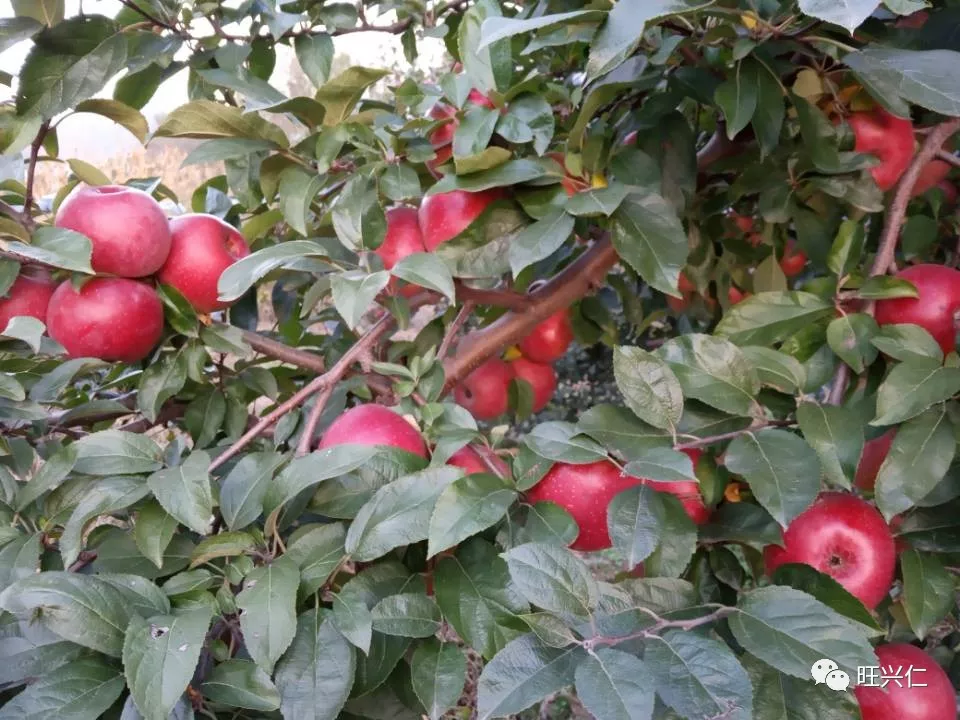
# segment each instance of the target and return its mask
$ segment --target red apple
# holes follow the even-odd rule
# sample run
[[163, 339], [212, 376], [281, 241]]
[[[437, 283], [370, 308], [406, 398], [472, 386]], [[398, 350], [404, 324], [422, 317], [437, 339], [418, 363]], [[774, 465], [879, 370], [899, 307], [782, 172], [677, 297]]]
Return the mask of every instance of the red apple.
[[945, 266], [929, 264], [919, 264], [908, 267], [896, 275], [914, 284], [918, 290], [919, 298], [900, 298], [877, 301], [875, 316], [879, 325], [900, 324], [906, 323], [919, 325], [928, 331], [940, 345], [945, 354], [954, 349], [960, 309], [960, 271]]
[[752, 294], [748, 292], [745, 292], [734, 286], [731, 286], [728, 290], [728, 301], [731, 306], [737, 304], [745, 299], [749, 298]]
[[425, 247], [429, 251], [434, 251], [439, 245], [456, 237], [464, 231], [486, 210], [489, 205], [503, 196], [501, 189], [494, 189], [474, 193], [458, 190], [430, 195], [423, 200], [418, 212], [418, 219]]
[[249, 248], [243, 236], [233, 227], [215, 216], [206, 214], [188, 214], [171, 219], [172, 243], [170, 253], [158, 274], [159, 282], [175, 287], [199, 312], [208, 313], [224, 309], [232, 303], [218, 300], [218, 281], [222, 273], [237, 260], [250, 254]]
[[[688, 481], [671, 482], [642, 479], [642, 483], [657, 491], [672, 494], [680, 500], [688, 516], [698, 525], [706, 524], [712, 513], [711, 509], [706, 506], [698, 482]], [[681, 451], [690, 456], [695, 468], [703, 451], [694, 448]]]
[[[899, 680], [889, 679], [884, 688], [861, 685], [855, 687], [854, 692], [860, 707], [862, 720], [957, 720], [956, 695], [949, 677], [931, 656], [919, 648], [908, 644], [898, 643], [877, 646], [876, 653], [879, 661], [880, 675], [884, 678], [899, 678]], [[906, 674], [909, 669], [909, 680]]]
[[529, 360], [541, 363], [551, 363], [564, 355], [574, 338], [567, 309], [563, 309], [555, 313], [534, 327], [531, 331], [519, 344], [520, 351]]
[[869, 491], [873, 491], [879, 470], [888, 454], [896, 433], [894, 428], [881, 435], [865, 442], [855, 475], [855, 484], [858, 488]]
[[397, 206], [386, 211], [387, 229], [383, 242], [374, 252], [382, 259], [385, 269], [390, 270], [402, 259], [412, 254], [426, 251], [420, 230], [417, 209], [406, 206]]
[[132, 279], [99, 277], [88, 280], [78, 292], [68, 280], [59, 285], [50, 299], [47, 323], [49, 335], [64, 347], [71, 357], [93, 357], [108, 361], [134, 362], [147, 357], [161, 338], [163, 330], [163, 307], [154, 289], [146, 283]]
[[547, 364], [533, 362], [523, 356], [511, 362], [513, 371], [516, 377], [529, 383], [533, 392], [533, 398], [532, 409], [534, 413], [540, 412], [548, 404], [556, 389], [557, 377], [553, 367]]
[[872, 505], [852, 495], [843, 493], [823, 493], [811, 506], [792, 521], [784, 534], [784, 547], [770, 545], [765, 548], [764, 555], [767, 572], [771, 573], [784, 563], [805, 563], [832, 577], [869, 608], [874, 608], [886, 597], [893, 582], [896, 561], [894, 541], [891, 531], [881, 515]]
[[71, 194], [60, 207], [55, 220], [55, 226], [74, 230], [89, 238], [92, 245], [92, 267], [96, 272], [125, 277], [142, 277], [156, 273], [166, 260], [171, 248], [171, 232], [164, 211], [150, 195], [136, 188], [109, 185], [97, 187], [85, 187]]
[[462, 468], [468, 474], [483, 473], [494, 474], [504, 477], [510, 473], [507, 464], [488, 447], [481, 445], [469, 445], [460, 449], [450, 457], [446, 464]]
[[611, 547], [607, 521], [607, 509], [614, 496], [643, 482], [639, 479], [623, 474], [613, 463], [604, 460], [587, 464], [576, 465], [564, 463], [556, 463], [538, 484], [527, 492], [527, 501], [531, 503], [546, 501], [555, 502], [569, 513], [579, 526], [579, 534], [570, 547], [575, 550], [588, 551], [602, 550]]
[[402, 417], [383, 406], [375, 404], [365, 404], [348, 409], [333, 422], [324, 433], [317, 447], [323, 449], [345, 444], [351, 444], [394, 447], [427, 458], [427, 447], [420, 432]]
[[666, 301], [669, 308], [674, 312], [680, 314], [686, 311], [692, 303], [693, 293], [684, 293], [682, 298], [678, 298], [671, 296], [666, 296]]
[[685, 272], [681, 272], [678, 281], [678, 288], [681, 293], [692, 293], [697, 291], [697, 287], [690, 279]]
[[913, 126], [910, 120], [897, 117], [879, 107], [871, 111], [854, 113], [847, 120], [855, 135], [855, 151], [859, 153], [872, 153], [880, 160], [879, 164], [869, 169], [880, 189], [884, 191], [891, 189], [908, 167], [914, 154], [914, 139]]
[[[456, 108], [441, 102], [433, 106], [429, 113], [430, 119], [439, 120], [453, 119], [440, 126], [428, 135], [428, 140], [436, 150], [436, 157], [426, 163], [428, 169], [435, 177], [439, 177], [438, 167], [448, 161], [452, 156], [452, 143], [456, 130], [459, 125]], [[468, 95], [465, 105], [472, 105], [495, 109], [496, 105], [485, 95], [474, 88]]]
[[47, 272], [34, 275], [21, 272], [7, 292], [5, 297], [0, 297], [0, 332], [4, 331], [12, 317], [27, 316], [35, 318], [46, 323], [49, 301], [57, 285], [52, 280]]
[[508, 395], [510, 382], [514, 376], [512, 366], [499, 358], [490, 358], [469, 375], [456, 387], [454, 395], [457, 403], [468, 410], [478, 420], [491, 420], [506, 412], [509, 405]]
[[785, 276], [789, 278], [797, 275], [801, 273], [806, 265], [807, 257], [803, 251], [797, 248], [793, 241], [789, 241], [779, 264]]
[[910, 194], [911, 197], [917, 197], [938, 186], [941, 182], [945, 180], [951, 169], [951, 165], [943, 160], [935, 159], [929, 162], [922, 168], [919, 176]]

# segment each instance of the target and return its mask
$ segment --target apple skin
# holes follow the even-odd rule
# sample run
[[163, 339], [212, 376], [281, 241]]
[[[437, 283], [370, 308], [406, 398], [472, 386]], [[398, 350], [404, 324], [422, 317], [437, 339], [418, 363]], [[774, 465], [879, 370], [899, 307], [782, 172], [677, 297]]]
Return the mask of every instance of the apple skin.
[[[862, 720], [957, 720], [955, 692], [949, 677], [934, 659], [921, 649], [909, 644], [898, 643], [881, 645], [875, 648], [882, 674], [888, 676], [898, 675], [901, 679], [899, 683], [892, 680], [883, 688], [856, 685], [854, 692], [860, 707]], [[905, 672], [912, 667], [910, 683], [906, 682]]]
[[98, 273], [135, 278], [154, 274], [162, 267], [171, 249], [171, 231], [164, 211], [150, 195], [135, 188], [109, 185], [97, 187], [85, 187], [71, 194], [60, 207], [55, 220], [55, 226], [74, 230], [89, 238], [92, 245], [92, 268]]
[[427, 458], [427, 447], [420, 433], [402, 417], [383, 406], [374, 404], [365, 404], [348, 409], [335, 420], [326, 430], [317, 446], [320, 450], [344, 444], [354, 444], [376, 446], [391, 446]]
[[863, 490], [873, 491], [879, 470], [887, 456], [897, 431], [892, 429], [883, 434], [865, 442], [855, 475], [855, 486]]
[[[434, 177], [441, 177], [438, 168], [452, 158], [452, 143], [456, 130], [459, 125], [456, 108], [445, 103], [438, 103], [430, 109], [429, 118], [436, 120], [453, 119], [445, 123], [429, 134], [428, 142], [435, 147], [436, 157], [426, 162], [427, 168]], [[473, 88], [468, 95], [465, 105], [473, 105], [496, 109], [496, 105], [486, 95]]]
[[526, 493], [528, 503], [547, 501], [556, 503], [569, 513], [579, 525], [579, 534], [570, 547], [575, 550], [594, 551], [611, 547], [607, 521], [607, 509], [614, 496], [627, 489], [641, 484], [643, 480], [623, 474], [612, 462], [604, 460], [592, 463], [577, 465], [562, 463], [555, 464], [541, 480]]
[[467, 445], [459, 450], [450, 457], [446, 464], [461, 468], [468, 474], [485, 473], [489, 474], [493, 473], [503, 477], [509, 476], [509, 469], [506, 463], [489, 448], [482, 445]]
[[534, 413], [540, 412], [550, 401], [556, 389], [557, 377], [553, 367], [547, 364], [533, 362], [524, 357], [520, 357], [510, 363], [516, 377], [529, 383], [533, 391], [533, 398], [532, 409]]
[[155, 290], [145, 282], [124, 278], [97, 277], [90, 280], [77, 293], [69, 280], [62, 283], [55, 290], [50, 300], [47, 322], [49, 335], [64, 347], [71, 357], [93, 357], [108, 361], [134, 362], [147, 357], [160, 340], [163, 332], [163, 306]]
[[919, 298], [899, 298], [876, 301], [875, 318], [880, 326], [905, 323], [919, 325], [930, 333], [946, 354], [955, 349], [957, 322], [955, 317], [960, 309], [960, 271], [945, 266], [929, 264], [918, 264], [906, 268], [898, 273], [897, 277], [907, 280], [915, 285], [919, 294]]
[[519, 344], [520, 351], [529, 360], [540, 363], [551, 363], [563, 356], [572, 342], [574, 337], [567, 310], [563, 309], [555, 313], [534, 327], [531, 331]]
[[879, 512], [869, 503], [852, 495], [843, 493], [823, 493], [811, 506], [792, 521], [784, 533], [784, 548], [774, 545], [767, 546], [763, 552], [768, 575], [785, 563], [800, 563], [809, 565], [833, 578], [871, 609], [875, 608], [887, 595], [893, 583], [896, 559], [894, 538], [887, 524]]
[[854, 113], [847, 120], [855, 135], [855, 143], [854, 150], [859, 153], [872, 153], [879, 159], [880, 163], [869, 170], [880, 189], [886, 191], [893, 187], [910, 164], [914, 154], [914, 137], [913, 126], [910, 120], [897, 117], [878, 107], [871, 111]]
[[387, 229], [383, 242], [374, 252], [380, 257], [386, 269], [390, 270], [402, 259], [412, 254], [426, 252], [419, 225], [417, 208], [405, 206], [397, 206], [386, 211]]
[[[642, 483], [657, 491], [672, 494], [680, 500], [686, 513], [695, 524], [702, 525], [708, 521], [712, 513], [711, 509], [706, 506], [698, 482], [686, 481], [671, 482], [667, 481], [656, 481], [643, 478]], [[689, 456], [695, 468], [703, 451], [696, 448], [692, 448], [681, 451]]]
[[217, 285], [221, 274], [236, 261], [249, 255], [250, 251], [245, 239], [236, 229], [219, 218], [206, 214], [188, 214], [171, 219], [172, 244], [169, 255], [157, 275], [161, 283], [175, 287], [200, 313], [209, 313], [226, 308], [233, 303], [219, 301]]
[[922, 195], [943, 182], [949, 173], [952, 166], [944, 160], [934, 159], [929, 162], [922, 168], [919, 176], [909, 196], [912, 198]]
[[807, 262], [807, 257], [803, 251], [797, 248], [793, 242], [789, 242], [779, 263], [784, 275], [789, 278], [793, 277], [801, 273], [805, 267]]
[[500, 188], [474, 193], [458, 190], [430, 195], [423, 200], [418, 211], [418, 219], [426, 251], [434, 251], [439, 245], [454, 238], [464, 231], [486, 210], [489, 205], [504, 196]]
[[731, 306], [735, 305], [744, 300], [751, 297], [752, 293], [746, 292], [741, 290], [735, 286], [731, 286], [728, 290], [728, 301]]
[[487, 360], [465, 378], [455, 389], [454, 395], [457, 403], [468, 410], [477, 420], [491, 420], [505, 413], [509, 406], [508, 392], [510, 381], [515, 377], [511, 365], [499, 358], [494, 357]]
[[49, 301], [57, 286], [46, 273], [35, 277], [26, 275], [22, 271], [7, 292], [6, 297], [0, 297], [0, 333], [4, 330], [13, 317], [26, 316], [32, 317], [46, 323], [47, 319]]

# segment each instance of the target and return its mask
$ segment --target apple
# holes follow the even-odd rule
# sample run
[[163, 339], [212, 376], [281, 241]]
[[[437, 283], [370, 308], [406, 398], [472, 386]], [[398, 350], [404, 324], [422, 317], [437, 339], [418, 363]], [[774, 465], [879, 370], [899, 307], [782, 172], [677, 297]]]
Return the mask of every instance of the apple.
[[855, 484], [858, 488], [869, 491], [873, 491], [879, 470], [888, 454], [896, 433], [894, 428], [881, 435], [865, 442], [855, 474]]
[[509, 475], [509, 469], [506, 463], [488, 447], [481, 445], [467, 445], [459, 450], [450, 457], [446, 464], [462, 468], [468, 474], [483, 473], [494, 474], [504, 477]]
[[373, 252], [380, 257], [386, 269], [390, 270], [402, 259], [412, 254], [425, 252], [426, 250], [420, 230], [417, 209], [407, 206], [392, 207], [386, 211], [387, 228], [383, 243]]
[[515, 377], [511, 365], [499, 358], [494, 357], [487, 360], [465, 378], [456, 388], [454, 394], [457, 403], [468, 410], [478, 420], [491, 420], [506, 412], [509, 405], [508, 394], [510, 381]]
[[[696, 525], [706, 524], [712, 514], [712, 510], [706, 506], [698, 482], [688, 481], [658, 481], [647, 479], [642, 479], [642, 483], [657, 491], [672, 494], [680, 500], [687, 514]], [[693, 448], [681, 451], [689, 456], [695, 468], [703, 451]]]
[[682, 298], [678, 298], [671, 296], [666, 296], [666, 301], [669, 308], [674, 312], [680, 314], [686, 311], [692, 303], [693, 297], [693, 293], [684, 293]]
[[534, 362], [524, 357], [520, 357], [510, 363], [516, 378], [527, 382], [531, 386], [533, 393], [532, 409], [534, 413], [540, 412], [548, 404], [556, 389], [557, 381], [556, 373], [551, 365]]
[[685, 272], [681, 272], [678, 281], [678, 290], [682, 293], [691, 293], [696, 292], [697, 288], [695, 284], [690, 279]]
[[879, 512], [866, 501], [846, 493], [822, 493], [811, 507], [792, 520], [784, 534], [784, 547], [770, 545], [765, 548], [764, 556], [767, 572], [771, 573], [785, 563], [800, 563], [809, 565], [833, 578], [869, 608], [874, 608], [886, 597], [893, 582], [896, 560], [894, 539], [888, 526]]
[[945, 354], [954, 351], [960, 310], [960, 271], [945, 266], [930, 264], [919, 264], [905, 268], [896, 275], [914, 284], [918, 290], [919, 298], [899, 298], [876, 301], [875, 318], [880, 326], [905, 323], [919, 325], [928, 331], [940, 345]]
[[[922, 195], [933, 188], [938, 186], [945, 180], [951, 169], [951, 165], [944, 160], [934, 159], [927, 163], [921, 170], [917, 180], [912, 189], [910, 195], [911, 198]], [[953, 184], [948, 184], [951, 188]]]
[[172, 240], [169, 224], [162, 208], [149, 194], [132, 187], [108, 185], [96, 187], [85, 187], [71, 194], [60, 207], [55, 220], [55, 226], [76, 231], [90, 239], [92, 246], [91, 264], [94, 272], [132, 278], [152, 275], [160, 269], [170, 252]]
[[[854, 692], [860, 707], [862, 720], [957, 720], [956, 695], [949, 676], [931, 656], [918, 647], [903, 643], [879, 645], [876, 649], [881, 676], [888, 678], [899, 677], [899, 681], [890, 679], [884, 688], [861, 685], [855, 687]], [[905, 675], [910, 670], [909, 681]]]
[[169, 255], [157, 275], [161, 283], [175, 287], [198, 312], [208, 313], [224, 309], [233, 303], [218, 300], [218, 281], [223, 271], [239, 259], [249, 255], [250, 251], [245, 239], [234, 227], [213, 215], [203, 214], [188, 214], [171, 219], [172, 242]]
[[56, 286], [48, 273], [27, 274], [23, 269], [20, 274], [8, 290], [5, 297], [0, 297], [0, 332], [4, 331], [12, 317], [23, 316], [29, 316], [46, 323], [49, 302]]
[[390, 446], [427, 458], [427, 447], [419, 431], [402, 417], [383, 406], [375, 404], [365, 404], [348, 409], [333, 422], [323, 434], [317, 448], [321, 450], [344, 444], [354, 444], [376, 446]]
[[93, 357], [108, 361], [134, 362], [147, 357], [160, 340], [163, 332], [163, 306], [154, 288], [142, 281], [124, 278], [97, 277], [86, 282], [78, 292], [68, 279], [59, 285], [50, 298], [47, 321], [49, 335], [64, 347], [71, 357]]
[[[459, 125], [456, 108], [441, 102], [434, 105], [429, 112], [430, 118], [436, 120], [450, 120], [437, 128], [428, 136], [428, 140], [434, 147], [436, 151], [436, 157], [426, 163], [428, 169], [435, 177], [439, 177], [438, 167], [448, 161], [452, 156], [452, 143], [456, 130]], [[467, 96], [466, 104], [496, 109], [496, 105], [486, 95], [473, 88]]]
[[730, 286], [728, 290], [728, 299], [729, 305], [733, 306], [746, 299], [752, 296], [750, 292], [745, 292], [734, 286]]
[[886, 191], [894, 186], [910, 164], [914, 154], [914, 134], [912, 122], [908, 119], [896, 117], [882, 108], [878, 107], [870, 111], [853, 113], [847, 120], [855, 136], [854, 150], [859, 153], [873, 153], [881, 162], [869, 170], [880, 189]]
[[807, 257], [803, 251], [797, 248], [793, 241], [788, 241], [786, 248], [779, 264], [785, 276], [789, 278], [793, 277], [801, 273], [806, 265], [807, 261]]
[[579, 534], [570, 547], [575, 550], [594, 551], [611, 547], [607, 521], [607, 509], [614, 496], [625, 490], [642, 483], [640, 479], [621, 473], [617, 466], [606, 460], [585, 464], [556, 463], [538, 483], [525, 494], [529, 503], [547, 501], [555, 503], [568, 512], [578, 524]]
[[530, 332], [519, 344], [519, 348], [522, 354], [529, 360], [540, 363], [551, 363], [564, 355], [574, 338], [569, 316], [567, 310], [563, 308], [535, 326]]
[[464, 231], [495, 201], [503, 197], [503, 193], [499, 188], [475, 193], [459, 190], [431, 195], [424, 199], [418, 211], [418, 219], [424, 243], [427, 251], [434, 251], [439, 245], [456, 237]]

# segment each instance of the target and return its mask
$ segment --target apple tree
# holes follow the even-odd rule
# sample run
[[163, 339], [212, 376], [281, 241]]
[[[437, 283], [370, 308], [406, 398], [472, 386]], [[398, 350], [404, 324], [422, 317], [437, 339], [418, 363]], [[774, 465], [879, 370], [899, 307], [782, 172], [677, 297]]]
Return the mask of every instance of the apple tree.
[[[31, 44], [0, 117], [3, 153], [24, 163], [23, 179], [0, 182], [0, 718], [251, 719], [560, 717], [560, 708], [600, 720], [955, 719], [960, 635], [955, 590], [960, 538], [958, 311], [960, 292], [955, 136], [960, 127], [960, 2], [910, 0], [596, 0], [319, 1], [305, 0], [122, 0], [115, 17], [90, 0], [71, 16], [62, 0], [15, 0], [0, 24], [0, 48]], [[58, 124], [76, 112], [104, 115], [137, 137], [185, 139], [193, 147], [186, 162], [222, 166], [188, 197], [177, 197], [164, 177], [114, 178], [58, 151]], [[607, 348], [619, 400], [578, 409], [573, 421], [536, 421], [558, 386], [554, 366], [572, 345]], [[444, 44], [449, 62], [430, 83], [361, 65], [332, 71], [337, 37], [361, 32], [372, 44], [398, 34], [408, 61], [427, 43]], [[189, 99], [151, 129], [140, 110], [174, 76], [186, 77]], [[51, 197], [35, 192], [38, 163], [70, 163], [70, 180]], [[312, 87], [296, 98], [279, 90], [277, 61], [293, 57]]]

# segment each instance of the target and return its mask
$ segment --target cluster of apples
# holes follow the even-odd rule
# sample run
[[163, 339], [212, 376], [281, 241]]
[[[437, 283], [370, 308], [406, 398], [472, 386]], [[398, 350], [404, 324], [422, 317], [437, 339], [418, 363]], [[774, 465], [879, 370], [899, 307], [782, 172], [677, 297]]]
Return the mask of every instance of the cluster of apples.
[[163, 328], [163, 305], [149, 277], [178, 290], [199, 313], [210, 313], [228, 306], [218, 299], [217, 283], [223, 270], [250, 252], [242, 235], [231, 226], [213, 215], [189, 214], [168, 220], [161, 206], [146, 192], [126, 186], [85, 187], [71, 195], [59, 209], [54, 225], [81, 233], [91, 241], [91, 266], [98, 275], [77, 287], [68, 279], [57, 285], [47, 272], [24, 272], [18, 277], [5, 299], [0, 299], [0, 330], [15, 316], [32, 316], [46, 323], [50, 336], [64, 347], [71, 357], [94, 357], [109, 361], [135, 362], [146, 357], [161, 339]]

